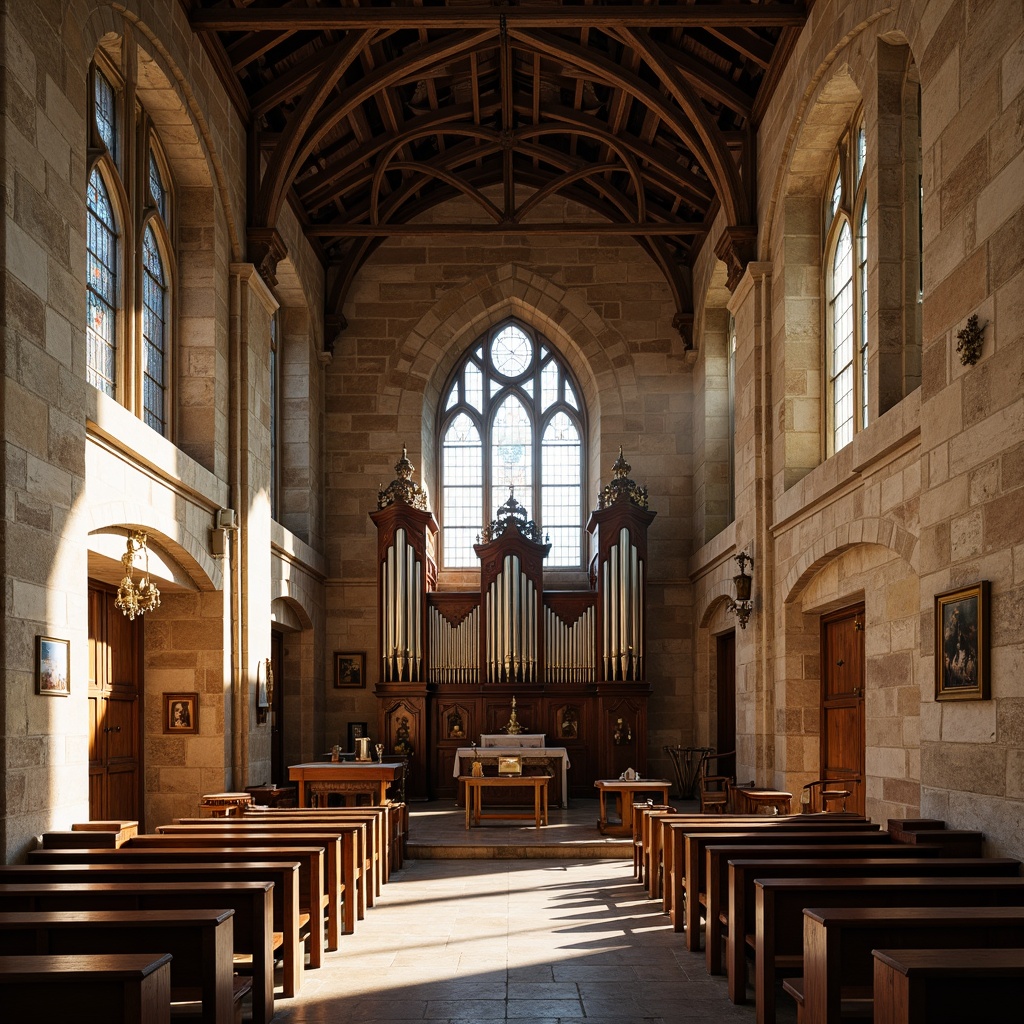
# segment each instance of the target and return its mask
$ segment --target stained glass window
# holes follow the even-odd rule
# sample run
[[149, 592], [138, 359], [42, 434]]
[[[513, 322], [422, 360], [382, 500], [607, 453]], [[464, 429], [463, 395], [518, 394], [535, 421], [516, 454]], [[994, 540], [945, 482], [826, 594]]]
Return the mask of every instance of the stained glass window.
[[116, 332], [118, 233], [113, 211], [105, 184], [98, 170], [94, 169], [90, 176], [87, 191], [87, 381], [111, 397], [116, 395]]
[[97, 129], [112, 159], [116, 162], [118, 158], [118, 140], [116, 110], [116, 93], [109, 79], [97, 67], [94, 78], [94, 117]]
[[144, 236], [142, 259], [143, 281], [142, 344], [143, 400], [143, 418], [149, 426], [161, 433], [165, 433], [166, 423], [165, 396], [166, 390], [165, 364], [166, 360], [166, 283], [163, 263], [152, 227], [147, 227]]
[[510, 321], [499, 325], [469, 351], [451, 379], [443, 399], [441, 438], [442, 546], [444, 567], [477, 567], [479, 562], [473, 548], [484, 525], [490, 522], [513, 488], [515, 498], [542, 527], [552, 546], [546, 565], [578, 568], [582, 562], [584, 433], [581, 408], [571, 376], [553, 348], [518, 322]]
[[167, 200], [166, 193], [156, 157], [151, 150], [149, 160], [149, 188], [152, 199], [163, 219], [167, 221]]

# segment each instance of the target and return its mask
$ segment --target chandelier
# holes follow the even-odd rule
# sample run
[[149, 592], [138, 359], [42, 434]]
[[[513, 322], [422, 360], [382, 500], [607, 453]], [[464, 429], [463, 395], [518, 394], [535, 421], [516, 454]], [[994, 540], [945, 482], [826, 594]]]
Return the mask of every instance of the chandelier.
[[[160, 592], [149, 578], [147, 536], [145, 532], [133, 531], [128, 536], [127, 549], [121, 560], [124, 571], [115, 602], [115, 607], [122, 611], [130, 620], [148, 611], [152, 611], [160, 606]], [[134, 565], [136, 553], [141, 550], [144, 557], [144, 572], [137, 586], [133, 580]]]

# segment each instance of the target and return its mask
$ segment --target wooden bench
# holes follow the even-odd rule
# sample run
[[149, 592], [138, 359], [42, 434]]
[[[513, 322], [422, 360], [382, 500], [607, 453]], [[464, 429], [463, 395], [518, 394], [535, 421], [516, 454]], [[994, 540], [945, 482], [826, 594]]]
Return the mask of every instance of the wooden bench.
[[27, 858], [30, 864], [145, 863], [207, 865], [217, 869], [231, 863], [264, 862], [299, 863], [299, 902], [300, 926], [308, 928], [310, 968], [318, 969], [322, 964], [325, 937], [324, 890], [324, 856], [322, 847], [290, 845], [280, 847], [266, 846], [239, 848], [218, 847], [215, 853], [209, 848], [197, 847], [171, 848], [140, 848], [127, 844], [116, 850], [31, 850]]
[[170, 955], [131, 954], [97, 955], [68, 956], [0, 956], [0, 1000], [5, 1020], [42, 1024], [170, 1024]]
[[[720, 833], [729, 828], [720, 823], [706, 824], [678, 823], [665, 818], [660, 820], [665, 835], [663, 852], [664, 862], [663, 909], [670, 914], [676, 931], [682, 931], [685, 926], [684, 905], [683, 898], [686, 894], [685, 883], [685, 839], [687, 835], [696, 835]], [[756, 835], [764, 833], [787, 832], [794, 834], [830, 831], [840, 828], [844, 831], [869, 833], [880, 831], [872, 823], [860, 821], [837, 823], [824, 821], [824, 815], [803, 821], [796, 817], [782, 819], [761, 817], [755, 820], [747, 820], [741, 827], [746, 834]], [[779, 821], [789, 822], [785, 827], [780, 826]]]
[[134, 953], [140, 950], [171, 954], [170, 1000], [178, 1004], [199, 1002], [202, 1024], [232, 1024], [241, 1018], [241, 1001], [252, 990], [252, 979], [232, 976], [233, 910], [182, 910], [0, 912], [0, 956], [106, 954]]
[[383, 805], [363, 805], [356, 807], [307, 808], [263, 810], [251, 807], [243, 817], [252, 818], [272, 816], [284, 820], [305, 818], [309, 820], [375, 820], [377, 824], [377, 849], [381, 857], [382, 879], [386, 883], [392, 870], [398, 870], [402, 864], [408, 832], [408, 807], [403, 803], [390, 802]]
[[269, 861], [208, 863], [144, 862], [123, 859], [112, 863], [58, 864], [29, 864], [0, 866], [0, 883], [72, 883], [86, 886], [100, 882], [121, 885], [149, 882], [157, 884], [200, 881], [233, 882], [273, 882], [273, 932], [280, 935], [280, 950], [283, 963], [282, 988], [284, 997], [294, 997], [301, 985], [303, 960], [301, 936], [303, 919], [299, 906], [299, 876], [301, 864], [297, 861]]
[[[372, 906], [390, 877], [389, 857], [392, 846], [388, 836], [389, 819], [386, 807], [359, 807], [355, 808], [333, 808], [327, 811], [297, 809], [290, 811], [273, 811], [266, 815], [256, 814], [242, 816], [241, 824], [247, 827], [258, 827], [258, 823], [269, 824], [295, 824], [332, 826], [341, 824], [362, 825], [365, 829], [361, 866], [357, 873], [357, 882], [361, 883], [359, 905], [364, 913], [367, 906]], [[195, 819], [178, 819], [175, 823], [194, 824]]]
[[[319, 833], [296, 835], [252, 834], [230, 830], [226, 834], [199, 832], [149, 834], [136, 837], [123, 846], [121, 850], [150, 849], [204, 849], [236, 855], [239, 851], [277, 849], [289, 850], [319, 846], [323, 854], [321, 909], [326, 910], [325, 931], [326, 949], [336, 951], [340, 946], [343, 911], [346, 889], [343, 872], [342, 838], [336, 834]], [[346, 891], [354, 894], [354, 885]], [[306, 897], [312, 899], [312, 891]]]
[[[839, 892], [843, 883], [854, 880], [864, 883], [886, 881], [904, 886], [909, 895], [933, 879], [943, 879], [953, 889], [969, 879], [1023, 882], [1018, 876], [1019, 862], [1003, 859], [908, 859], [902, 861], [856, 861], [836, 870], [841, 861], [828, 862], [796, 861], [788, 868], [780, 861], [767, 864], [746, 863], [749, 867], [741, 869], [743, 887], [754, 886], [753, 915], [748, 907], [743, 916], [730, 916], [728, 946], [729, 994], [733, 1002], [745, 1002], [745, 947], [754, 947], [756, 1017], [758, 1024], [773, 1024], [775, 1019], [776, 981], [782, 971], [803, 973], [803, 909], [818, 905], [819, 890], [812, 883], [826, 881]], [[795, 879], [801, 881], [805, 887], [786, 890], [782, 899], [776, 883]], [[839, 904], [828, 898], [824, 906], [871, 905], [866, 901]], [[950, 905], [966, 905], [963, 899], [952, 899]], [[730, 873], [744, 861], [731, 861]], [[908, 896], [908, 907], [922, 901]], [[739, 891], [741, 882], [738, 877], [734, 889]]]
[[274, 977], [273, 882], [178, 882], [166, 883], [121, 881], [117, 883], [101, 882], [87, 885], [68, 883], [0, 883], [0, 912], [24, 912], [118, 910], [213, 909], [227, 907], [233, 909], [233, 960], [236, 968], [252, 975], [252, 1024], [268, 1024], [274, 1015]]
[[646, 875], [646, 864], [643, 852], [649, 848], [650, 842], [648, 835], [652, 819], [657, 816], [677, 813], [675, 809], [667, 804], [657, 804], [644, 802], [632, 804], [633, 844], [633, 863], [634, 875], [643, 885]]
[[[250, 813], [243, 816], [243, 821], [255, 820], [289, 822], [321, 823], [346, 821], [351, 822], [361, 822], [367, 825], [368, 831], [366, 856], [371, 884], [367, 885], [366, 902], [372, 906], [375, 897], [380, 895], [383, 885], [388, 881], [396, 859], [396, 846], [391, 830], [396, 827], [392, 807], [386, 806], [362, 806], [354, 808], [300, 809]], [[177, 819], [181, 823], [192, 823], [194, 819]]]
[[819, 859], [937, 857], [943, 852], [937, 847], [906, 847], [886, 840], [885, 833], [816, 833], [797, 837], [796, 842], [791, 836], [751, 837], [762, 841], [736, 842], [730, 839], [720, 844], [714, 839], [704, 847], [703, 891], [697, 890], [697, 900], [706, 907], [705, 943], [706, 963], [709, 974], [722, 973], [722, 940], [728, 924], [729, 884], [728, 861], [740, 858], [764, 860], [788, 860], [809, 857]]
[[651, 823], [649, 838], [649, 849], [644, 853], [649, 899], [663, 898], [663, 910], [670, 912], [673, 895], [668, 889], [668, 880], [671, 875], [673, 850], [671, 838], [673, 830], [681, 826], [690, 825], [694, 830], [717, 829], [727, 831], [781, 827], [788, 827], [801, 830], [819, 827], [835, 829], [857, 826], [876, 831], [879, 827], [861, 816], [850, 814], [800, 814], [768, 818], [761, 815], [684, 813], [657, 816]]
[[213, 837], [220, 836], [225, 846], [232, 846], [244, 841], [260, 846], [259, 839], [292, 837], [292, 841], [302, 843], [324, 841], [329, 877], [332, 870], [338, 873], [341, 883], [342, 905], [329, 914], [327, 928], [327, 949], [338, 949], [338, 940], [335, 936], [336, 929], [345, 934], [353, 934], [357, 919], [362, 919], [359, 894], [363, 883], [361, 876], [364, 866], [366, 829], [364, 824], [334, 823], [321, 824], [287, 823], [245, 823], [241, 824], [231, 820], [226, 825], [192, 824], [177, 824], [158, 826], [157, 835], [180, 837], [194, 836]]
[[752, 846], [762, 847], [815, 845], [826, 846], [855, 844], [864, 847], [875, 846], [889, 849], [895, 845], [888, 835], [879, 831], [851, 829], [835, 830], [816, 829], [750, 830], [743, 832], [714, 831], [683, 834], [682, 872], [682, 890], [686, 895], [685, 908], [673, 903], [672, 919], [676, 930], [681, 930], [677, 919], [682, 915], [682, 927], [687, 933], [687, 948], [694, 952], [700, 949], [700, 907], [707, 907], [710, 882], [707, 871], [706, 849], [711, 845]]
[[874, 954], [874, 989], [876, 993], [875, 1024], [961, 1024], [966, 1021], [982, 1021], [986, 1024], [1020, 1024], [1024, 1004], [1024, 949], [985, 950], [958, 948], [942, 950], [876, 950]]
[[1024, 907], [916, 907], [882, 908], [861, 906], [850, 908], [805, 908], [803, 922], [803, 977], [785, 980], [783, 987], [798, 1001], [798, 1022], [805, 1019], [828, 1024], [837, 1024], [854, 1016], [871, 1020], [873, 1015], [873, 950], [882, 944], [891, 948], [923, 948], [966, 947], [979, 948], [1024, 947]]

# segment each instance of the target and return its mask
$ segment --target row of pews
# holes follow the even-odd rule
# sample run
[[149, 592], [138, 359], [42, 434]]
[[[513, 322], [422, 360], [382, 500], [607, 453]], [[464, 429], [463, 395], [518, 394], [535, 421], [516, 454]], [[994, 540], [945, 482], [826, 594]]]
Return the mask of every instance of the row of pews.
[[47, 834], [25, 864], [0, 866], [0, 1004], [4, 1020], [157, 1024], [187, 1016], [207, 1024], [237, 1024], [246, 1000], [250, 1000], [252, 1024], [269, 1024], [275, 1014], [275, 971], [279, 972], [281, 998], [293, 998], [300, 990], [304, 971], [322, 967], [325, 951], [336, 951], [380, 895], [391, 874], [402, 866], [408, 829], [407, 807], [392, 804], [314, 810], [251, 808], [240, 816], [182, 819], [141, 836], [112, 822], [110, 832], [87, 829]]
[[832, 1024], [873, 1020], [878, 1024], [951, 1024], [974, 1019], [996, 1024], [1024, 1021], [1024, 879], [1017, 859], [982, 857], [982, 833], [946, 829], [940, 820], [891, 820], [886, 831], [865, 818], [843, 812], [774, 816], [676, 813], [670, 806], [633, 805], [634, 874], [653, 900], [659, 900], [691, 952], [703, 951], [708, 974], [728, 976], [728, 997], [735, 1005], [754, 999], [757, 1024], [775, 1024], [778, 997], [794, 999], [800, 1024]]

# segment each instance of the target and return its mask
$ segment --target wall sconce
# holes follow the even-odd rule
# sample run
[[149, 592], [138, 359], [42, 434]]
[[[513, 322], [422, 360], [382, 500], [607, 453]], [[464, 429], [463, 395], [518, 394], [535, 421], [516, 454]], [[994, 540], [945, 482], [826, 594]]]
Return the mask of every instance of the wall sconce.
[[[149, 578], [147, 533], [133, 530], [128, 536], [126, 553], [121, 557], [124, 572], [115, 601], [115, 607], [122, 611], [130, 620], [148, 611], [152, 611], [160, 606], [160, 592]], [[144, 555], [144, 573], [137, 586], [133, 580], [135, 557], [140, 550]]]
[[739, 574], [733, 577], [736, 597], [728, 602], [728, 609], [737, 616], [741, 629], [745, 628], [753, 607], [753, 603], [751, 599], [752, 589], [752, 577], [745, 572], [745, 568], [748, 563], [752, 566], [754, 559], [744, 551], [735, 557], [740, 569]]

